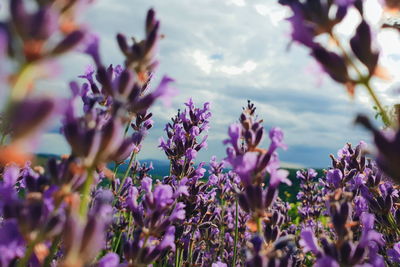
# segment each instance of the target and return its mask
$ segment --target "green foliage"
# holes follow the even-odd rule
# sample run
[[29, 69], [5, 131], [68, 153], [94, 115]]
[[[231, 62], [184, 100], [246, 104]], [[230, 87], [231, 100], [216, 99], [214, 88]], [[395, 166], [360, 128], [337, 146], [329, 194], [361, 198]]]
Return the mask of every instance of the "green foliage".
[[[284, 201], [291, 203], [296, 203], [297, 201], [297, 193], [299, 192], [300, 188], [300, 181], [296, 176], [297, 169], [287, 168], [286, 170], [290, 171], [289, 172], [289, 176], [288, 178], [292, 181], [292, 185], [290, 186], [289, 186], [285, 184], [281, 184], [279, 187], [279, 197]], [[321, 177], [325, 174], [323, 174], [323, 169], [316, 169], [318, 176], [316, 177]]]
[[299, 202], [292, 202], [294, 203], [290, 203], [290, 207], [291, 207], [288, 212], [288, 214], [291, 219], [291, 223], [296, 224], [294, 225], [299, 225], [300, 221], [300, 217], [298, 213], [298, 207], [299, 207], [301, 203]]

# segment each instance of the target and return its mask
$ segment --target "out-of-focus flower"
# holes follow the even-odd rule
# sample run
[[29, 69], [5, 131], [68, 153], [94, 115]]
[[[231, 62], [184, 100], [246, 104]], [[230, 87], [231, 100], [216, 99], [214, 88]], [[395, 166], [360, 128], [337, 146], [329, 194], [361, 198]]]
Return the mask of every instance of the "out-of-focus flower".
[[97, 267], [115, 267], [119, 266], [119, 262], [120, 260], [118, 254], [110, 252], [111, 253], [107, 253], [105, 256], [100, 259], [97, 265]]
[[379, 167], [387, 174], [396, 181], [400, 181], [400, 155], [399, 151], [400, 143], [400, 131], [396, 132], [390, 136], [385, 135], [385, 134], [374, 127], [366, 116], [359, 115], [356, 120], [356, 122], [361, 124], [369, 130], [374, 134], [374, 140], [377, 147], [379, 153], [376, 160]]
[[306, 252], [310, 251], [315, 254], [319, 254], [320, 250], [320, 249], [317, 243], [317, 239], [316, 239], [313, 231], [309, 229], [305, 229], [301, 231], [301, 235], [300, 244], [303, 248], [304, 251]]
[[18, 225], [15, 219], [9, 219], [1, 222], [0, 225], [0, 260], [1, 266], [9, 266], [14, 260], [23, 256], [25, 252], [26, 248], [26, 244], [18, 228]]
[[65, 256], [60, 265], [64, 267], [77, 266], [75, 267], [83, 266], [87, 263], [91, 262], [98, 253], [105, 245], [105, 231], [106, 227], [110, 222], [111, 208], [107, 202], [107, 193], [105, 192], [101, 196], [95, 199], [96, 201], [93, 206], [88, 217], [87, 222], [84, 222], [77, 217], [76, 211], [72, 211], [72, 212], [67, 219], [63, 233], [63, 242], [65, 249]]
[[392, 249], [389, 249], [387, 253], [388, 253], [388, 255], [394, 263], [400, 263], [400, 242], [394, 244]]
[[161, 36], [159, 33], [160, 22], [155, 19], [155, 12], [152, 8], [147, 13], [145, 29], [146, 35], [145, 39], [139, 42], [134, 40], [132, 45], [128, 45], [127, 39], [124, 35], [120, 34], [117, 35], [117, 40], [120, 48], [126, 58], [125, 63], [126, 67], [133, 69], [139, 74], [139, 80], [146, 81], [149, 73], [153, 72], [158, 65], [158, 61], [153, 58], [156, 52], [158, 42]]
[[10, 111], [6, 119], [9, 123], [9, 125], [5, 125], [3, 132], [5, 134], [11, 134], [13, 139], [26, 138], [27, 136], [31, 136], [43, 127], [45, 123], [47, 123], [50, 118], [55, 115], [56, 105], [60, 104], [62, 103], [58, 103], [53, 99], [39, 98], [28, 98], [14, 104]]
[[71, 146], [72, 152], [75, 156], [83, 158], [85, 166], [94, 166], [97, 164], [111, 160], [113, 160], [113, 155], [117, 161], [119, 156], [114, 154], [118, 151], [120, 152], [126, 149], [132, 141], [125, 142], [123, 135], [123, 128], [121, 120], [118, 118], [111, 118], [103, 125], [100, 124], [96, 125], [96, 121], [89, 120], [88, 122], [81, 118], [76, 118], [71, 112], [67, 112], [63, 128], [63, 132], [68, 142]]

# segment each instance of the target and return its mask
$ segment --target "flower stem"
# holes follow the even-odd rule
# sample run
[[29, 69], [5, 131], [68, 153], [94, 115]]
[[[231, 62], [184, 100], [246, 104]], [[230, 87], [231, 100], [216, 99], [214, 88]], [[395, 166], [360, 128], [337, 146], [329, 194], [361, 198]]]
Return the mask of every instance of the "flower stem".
[[119, 187], [117, 191], [117, 196], [119, 195], [123, 187], [125, 181], [128, 176], [130, 169], [131, 168], [136, 155], [136, 153], [134, 152], [132, 152], [129, 163], [128, 162], [128, 166], [124, 175], [122, 179]]
[[330, 33], [331, 38], [334, 40], [337, 46], [341, 51], [344, 58], [349, 65], [354, 69], [358, 76], [359, 81], [364, 85], [375, 104], [379, 110], [382, 117], [382, 120], [386, 126], [391, 126], [391, 122], [387, 114], [387, 113], [381, 104], [377, 96], [374, 91], [371, 87], [369, 81], [369, 77], [367, 78], [364, 76], [355, 64], [351, 59], [344, 48], [341, 44], [337, 37], [332, 33]]
[[82, 193], [80, 206], [79, 211], [80, 217], [83, 218], [87, 215], [89, 202], [90, 198], [90, 192], [91, 186], [93, 183], [93, 175], [94, 169], [95, 168], [91, 167], [89, 168], [88, 169], [88, 175], [83, 186], [81, 193]]
[[6, 133], [2, 133], [1, 136], [0, 143], [1, 147], [4, 143], [6, 139], [7, 134]]
[[371, 87], [369, 83], [369, 81], [365, 81], [363, 84], [367, 90], [371, 97], [375, 103], [375, 104], [379, 110], [382, 117], [382, 120], [386, 126], [391, 126], [391, 121], [387, 114], [386, 110], [384, 109], [374, 91]]
[[32, 83], [35, 79], [37, 74], [35, 71], [36, 65], [33, 63], [25, 63], [21, 68], [18, 73], [17, 78], [13, 86], [13, 88], [10, 95], [12, 100], [20, 100], [24, 98], [27, 94]]
[[193, 264], [191, 263], [192, 261], [193, 248], [194, 242], [194, 237], [195, 231], [193, 231], [191, 235], [191, 237], [189, 243], [188, 259], [188, 266], [190, 266]]
[[49, 267], [51, 266], [51, 262], [53, 258], [57, 251], [58, 245], [59, 244], [61, 240], [61, 236], [59, 236], [54, 239], [50, 248], [49, 254], [48, 255], [45, 260], [44, 267]]
[[39, 242], [40, 240], [40, 235], [37, 237], [29, 243], [25, 251], [24, 257], [19, 260], [17, 266], [18, 267], [24, 267], [28, 266], [28, 263], [31, 257], [35, 247]]
[[261, 236], [262, 234], [262, 221], [260, 217], [259, 216], [256, 220], [257, 226], [257, 231]]
[[173, 266], [178, 267], [179, 265], [180, 251], [180, 247], [177, 247], [176, 251], [175, 260], [175, 265]]
[[221, 222], [222, 223], [220, 233], [220, 243], [219, 247], [218, 256], [221, 256], [224, 249], [224, 245], [225, 231], [225, 225], [224, 221], [225, 213], [225, 202], [223, 198], [221, 197], [222, 198], [221, 205], [222, 205], [221, 218], [222, 219]]
[[114, 177], [116, 177], [119, 167], [121, 164], [118, 164], [116, 163], [113, 170]]

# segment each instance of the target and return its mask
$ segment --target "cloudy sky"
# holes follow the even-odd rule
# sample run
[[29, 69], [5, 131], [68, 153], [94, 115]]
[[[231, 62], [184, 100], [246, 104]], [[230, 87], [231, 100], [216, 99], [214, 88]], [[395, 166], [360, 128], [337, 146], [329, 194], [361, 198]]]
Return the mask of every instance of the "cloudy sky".
[[[183, 107], [183, 102], [191, 97], [199, 105], [207, 101], [211, 103], [213, 114], [209, 136], [209, 148], [200, 154], [200, 160], [208, 161], [211, 155], [216, 155], [220, 159], [225, 156], [225, 149], [221, 142], [226, 138], [228, 125], [236, 121], [248, 98], [257, 104], [258, 115], [263, 118], [266, 128], [277, 126], [283, 128], [289, 149], [280, 153], [282, 160], [289, 163], [313, 167], [327, 167], [329, 163], [329, 153], [334, 153], [347, 142], [355, 144], [362, 140], [369, 140], [369, 135], [359, 127], [352, 126], [356, 112], [370, 113], [369, 101], [362, 88], [358, 88], [355, 100], [349, 99], [344, 89], [319, 72], [318, 67], [310, 58], [307, 50], [297, 45], [288, 46], [290, 33], [289, 24], [283, 19], [289, 15], [285, 9], [271, 0], [134, 0], [98, 0], [94, 6], [84, 14], [84, 19], [91, 29], [101, 36], [101, 49], [104, 61], [113, 64], [121, 64], [123, 59], [115, 41], [115, 34], [119, 32], [141, 38], [144, 33], [144, 20], [147, 9], [153, 6], [161, 23], [161, 30], [165, 37], [160, 43], [159, 52], [160, 65], [154, 86], [163, 74], [167, 74], [177, 80], [175, 85], [181, 93], [174, 99], [172, 108], [165, 108], [159, 102], [153, 109], [155, 125], [145, 142], [141, 158], [163, 159], [164, 155], [157, 148], [159, 136], [163, 136], [162, 129], [177, 109]], [[85, 70], [90, 61], [87, 57], [71, 54], [62, 64], [65, 70], [62, 79], [46, 83], [44, 87], [49, 87], [62, 94], [69, 94], [64, 82], [74, 78]], [[40, 146], [40, 152], [50, 152], [67, 153], [68, 149], [61, 137], [54, 131], [45, 135]], [[395, 49], [389, 50], [398, 40], [397, 34], [388, 32], [379, 37], [378, 41], [393, 41], [385, 51], [382, 61], [392, 66], [398, 66], [399, 54]], [[351, 26], [358, 22], [357, 14], [351, 12], [338, 32], [345, 37], [352, 31]], [[376, 82], [386, 101], [390, 101], [391, 95], [387, 93], [398, 80], [394, 79], [389, 83]], [[379, 23], [380, 13], [372, 0], [368, 10], [371, 21]], [[266, 139], [264, 146], [269, 146]]]

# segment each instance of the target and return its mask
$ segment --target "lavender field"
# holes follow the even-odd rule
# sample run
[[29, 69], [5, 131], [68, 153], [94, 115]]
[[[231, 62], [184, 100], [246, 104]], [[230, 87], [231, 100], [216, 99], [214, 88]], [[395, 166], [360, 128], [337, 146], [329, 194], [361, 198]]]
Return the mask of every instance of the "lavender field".
[[[383, 47], [381, 33], [400, 39], [400, 0], [277, 0], [272, 3], [252, 5], [258, 14], [271, 19], [253, 30], [257, 46], [240, 50], [234, 44], [245, 38], [233, 38], [225, 32], [241, 18], [233, 13], [238, 7], [251, 6], [251, 0], [226, 0], [209, 6], [209, 20], [220, 22], [207, 24], [197, 3], [158, 2], [154, 9], [142, 3], [83, 0], [1, 0], [0, 5], [0, 78], [1, 82], [0, 159], [0, 267], [50, 266], [71, 267], [159, 267], [226, 266], [273, 267], [298, 266], [349, 267], [400, 266], [400, 104], [397, 104], [399, 70], [386, 62], [396, 62], [400, 48], [394, 45], [390, 56]], [[274, 27], [280, 31], [281, 24], [287, 27], [282, 55], [268, 58], [269, 64], [257, 62], [256, 56], [246, 61], [241, 67], [224, 65], [230, 55], [220, 47], [208, 55], [194, 47], [191, 38], [200, 38], [212, 43], [213, 38], [226, 39], [227, 45], [245, 53], [262, 48], [260, 31]], [[263, 66], [270, 68], [267, 76], [276, 73], [283, 85], [291, 79], [305, 88], [295, 93], [252, 84], [248, 89], [233, 85], [224, 78], [262, 81]], [[291, 50], [300, 51], [318, 68], [317, 72], [308, 70], [299, 57], [292, 56]], [[307, 75], [318, 79], [324, 76], [328, 82], [313, 86], [294, 80]], [[97, 2], [121, 17], [112, 16], [115, 23], [107, 21], [110, 17], [96, 10]], [[185, 98], [171, 117], [169, 111], [182, 91]], [[231, 91], [214, 92], [213, 82], [232, 86]], [[331, 121], [321, 122], [322, 118], [346, 119], [359, 128]], [[289, 73], [274, 68], [291, 64], [303, 68]], [[165, 57], [170, 66], [161, 66], [168, 74], [159, 73], [163, 52], [176, 57]], [[119, 32], [118, 21], [126, 21], [133, 32]], [[95, 32], [96, 25], [106, 32], [112, 27], [113, 39]], [[192, 27], [198, 18], [210, 34], [199, 34], [203, 28]], [[124, 15], [135, 14], [145, 8], [148, 12], [134, 18], [135, 24]], [[227, 25], [217, 16], [222, 7], [226, 8]], [[265, 97], [278, 104], [274, 112], [263, 113], [275, 105], [261, 101]], [[190, 80], [180, 83], [168, 70]], [[109, 59], [114, 52], [120, 55], [119, 63]], [[343, 137], [343, 144], [324, 154]], [[200, 71], [194, 75], [187, 60]], [[164, 13], [169, 35], [163, 32]], [[185, 16], [188, 24], [174, 24]], [[214, 124], [218, 130], [223, 125], [223, 132], [212, 131]], [[352, 106], [352, 112], [344, 111], [345, 105]], [[279, 43], [278, 37], [267, 50]], [[185, 7], [193, 20], [186, 18]], [[85, 70], [71, 78], [67, 75]], [[333, 89], [334, 95], [322, 97]], [[257, 22], [249, 17], [249, 26]], [[348, 29], [349, 21], [354, 23], [354, 28]], [[53, 87], [51, 95], [44, 88]], [[358, 107], [367, 102], [367, 109]], [[163, 158], [156, 158], [155, 149]], [[305, 132], [310, 124], [313, 131]], [[190, 32], [180, 31], [187, 26]], [[181, 51], [173, 50], [181, 44]], [[160, 49], [162, 42], [169, 44]]]

